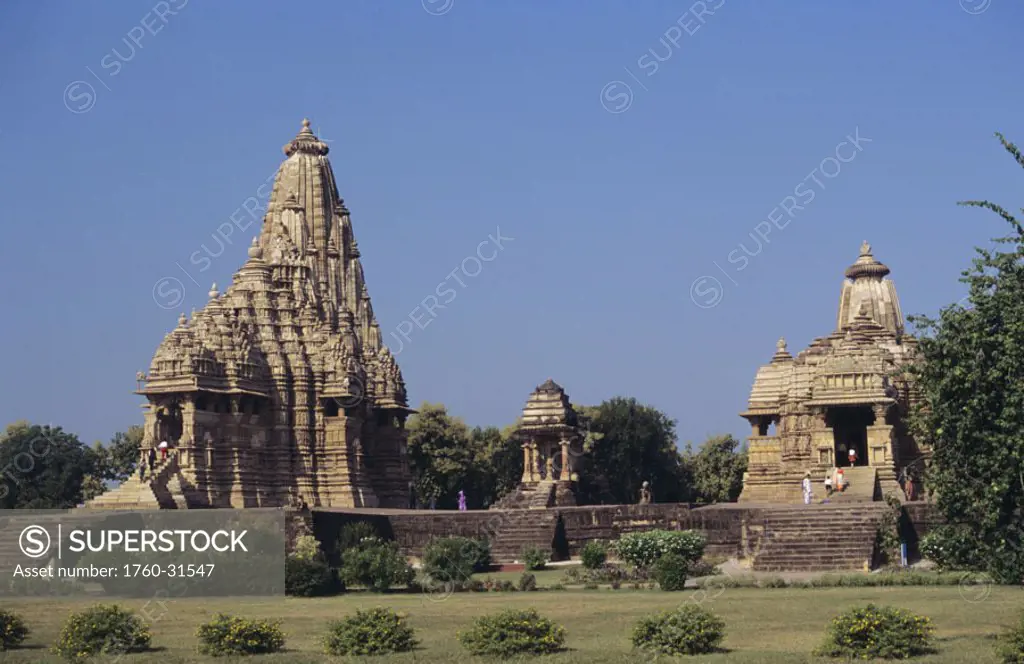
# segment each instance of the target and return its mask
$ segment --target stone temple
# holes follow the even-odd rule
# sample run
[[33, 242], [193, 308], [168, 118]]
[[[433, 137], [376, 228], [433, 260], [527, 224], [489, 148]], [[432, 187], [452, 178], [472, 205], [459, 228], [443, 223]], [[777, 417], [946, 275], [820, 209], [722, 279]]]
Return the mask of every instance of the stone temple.
[[370, 301], [348, 210], [338, 192], [325, 144], [314, 135], [306, 120], [297, 136], [283, 148], [286, 157], [276, 174], [263, 225], [248, 251], [249, 257], [222, 294], [214, 287], [204, 308], [187, 319], [184, 314], [156, 350], [148, 374], [139, 374], [140, 394], [146, 397], [143, 450], [168, 440], [172, 453], [144, 480], [135, 477], [93, 501], [89, 507], [265, 507], [297, 505], [332, 507], [409, 507], [410, 482], [404, 425], [409, 411], [402, 372], [384, 343]]
[[[758, 369], [747, 410], [740, 414], [753, 425], [749, 443], [749, 465], [740, 502], [800, 502], [803, 474], [810, 472], [816, 494], [820, 493], [824, 478], [836, 467], [843, 467], [851, 489], [836, 499], [872, 501], [890, 492], [902, 498], [897, 481], [901, 470], [918, 465], [928, 451], [919, 449], [907, 429], [906, 418], [919, 399], [914, 387], [900, 372], [914, 353], [917, 342], [905, 332], [904, 321], [893, 281], [885, 278], [891, 270], [873, 257], [870, 246], [865, 242], [855, 263], [846, 270], [840, 298], [836, 328], [830, 335], [816, 339], [794, 358], [787, 350], [785, 341], [780, 339], [772, 361]], [[849, 449], [857, 451], [855, 466], [849, 468]]]

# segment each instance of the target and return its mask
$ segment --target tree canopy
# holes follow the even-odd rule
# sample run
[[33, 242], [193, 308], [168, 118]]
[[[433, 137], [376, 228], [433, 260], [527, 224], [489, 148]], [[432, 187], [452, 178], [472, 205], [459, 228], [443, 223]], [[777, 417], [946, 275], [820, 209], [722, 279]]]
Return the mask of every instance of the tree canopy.
[[689, 494], [683, 460], [676, 446], [675, 421], [653, 407], [641, 404], [635, 398], [615, 397], [595, 407], [577, 407], [587, 425], [588, 432], [580, 475], [578, 499], [584, 504], [628, 504], [637, 502], [643, 481], [649, 481], [656, 502], [675, 502], [687, 500]]
[[75, 435], [65, 432], [60, 428], [18, 422], [7, 427], [0, 437], [0, 509], [64, 509], [74, 507], [84, 499], [82, 488], [85, 477], [95, 471], [95, 459], [90, 450]]
[[[994, 249], [977, 248], [973, 266], [963, 272], [961, 280], [969, 286], [968, 305], [954, 304], [941, 310], [938, 318], [911, 317], [921, 334], [918, 361], [911, 370], [923, 395], [923, 406], [914, 418], [915, 435], [933, 448], [927, 483], [949, 526], [976, 544], [973, 564], [1002, 578], [1019, 582], [1024, 576], [1024, 435], [1024, 225], [1002, 206], [984, 200], [969, 200], [960, 205], [988, 209], [1008, 223], [1011, 233], [996, 239]], [[1024, 155], [999, 133], [998, 140], [1019, 165], [1024, 168]]]
[[743, 486], [743, 475], [747, 467], [747, 451], [740, 448], [740, 443], [729, 434], [709, 437], [697, 452], [689, 452], [685, 455], [684, 462], [692, 486], [691, 501], [705, 503], [734, 502], [738, 498]]

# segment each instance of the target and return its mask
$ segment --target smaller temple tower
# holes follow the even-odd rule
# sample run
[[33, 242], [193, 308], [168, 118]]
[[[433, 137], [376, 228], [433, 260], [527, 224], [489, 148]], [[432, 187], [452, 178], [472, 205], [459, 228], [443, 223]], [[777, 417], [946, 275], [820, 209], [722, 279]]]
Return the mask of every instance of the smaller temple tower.
[[536, 388], [527, 401], [516, 436], [522, 443], [524, 466], [521, 482], [518, 489], [495, 504], [495, 508], [541, 508], [576, 505], [573, 487], [576, 481], [577, 461], [583, 453], [582, 437], [578, 416], [563, 388], [550, 379]]
[[824, 478], [842, 467], [852, 489], [837, 499], [874, 501], [891, 492], [902, 498], [898, 483], [900, 472], [916, 467], [928, 451], [919, 449], [909, 432], [906, 419], [919, 396], [902, 369], [913, 357], [917, 341], [905, 333], [903, 318], [893, 281], [886, 279], [890, 268], [876, 260], [867, 241], [863, 243], [858, 260], [845, 271], [835, 331], [815, 340], [795, 357], [789, 353], [785, 340], [779, 339], [772, 360], [757, 371], [747, 410], [740, 414], [753, 426], [749, 442], [749, 463], [740, 502], [800, 502], [800, 485], [805, 473], [811, 473], [816, 493], [820, 493]]

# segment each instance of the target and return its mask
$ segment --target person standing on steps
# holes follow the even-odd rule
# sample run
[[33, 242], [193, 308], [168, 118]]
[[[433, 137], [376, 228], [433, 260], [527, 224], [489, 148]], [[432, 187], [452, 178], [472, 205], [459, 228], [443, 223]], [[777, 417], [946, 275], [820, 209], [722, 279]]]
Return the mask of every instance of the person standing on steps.
[[810, 505], [812, 498], [812, 485], [810, 472], [806, 472], [803, 480], [802, 481], [802, 488], [804, 503], [806, 505]]
[[150, 447], [148, 451], [147, 458], [147, 463], [150, 476], [152, 477], [156, 459], [156, 453], [154, 448]]
[[169, 445], [166, 440], [162, 440], [159, 444], [158, 447], [161, 453], [161, 461], [166, 461], [167, 457]]

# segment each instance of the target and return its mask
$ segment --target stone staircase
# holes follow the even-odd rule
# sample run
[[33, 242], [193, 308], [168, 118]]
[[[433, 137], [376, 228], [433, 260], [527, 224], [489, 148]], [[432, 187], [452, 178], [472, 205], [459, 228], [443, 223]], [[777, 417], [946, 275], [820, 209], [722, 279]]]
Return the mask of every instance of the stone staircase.
[[85, 503], [84, 508], [93, 509], [112, 509], [123, 510], [146, 509], [188, 509], [182, 488], [178, 463], [177, 452], [172, 450], [166, 460], [158, 461], [145, 479], [139, 479], [138, 475], [134, 474], [114, 489], [106, 492]]
[[515, 490], [503, 497], [493, 505], [490, 509], [503, 509], [507, 510], [518, 509], [545, 509], [554, 506], [556, 485], [555, 481], [541, 481], [533, 484], [521, 484]]
[[537, 511], [533, 510], [508, 510], [501, 512], [504, 518], [490, 540], [492, 561], [496, 563], [507, 563], [522, 562], [521, 552], [525, 547], [536, 546], [551, 554], [558, 524], [558, 513], [554, 510]]
[[878, 486], [878, 477], [876, 468], [868, 466], [843, 467], [844, 475], [848, 483], [845, 492], [834, 492], [829, 502], [836, 503], [869, 502], [881, 499], [881, 493]]
[[877, 529], [888, 508], [884, 503], [857, 502], [853, 504], [838, 504], [834, 503], [802, 506], [782, 506], [767, 508], [764, 517], [764, 537], [752, 564], [755, 571], [815, 571], [868, 570], [873, 561]]

